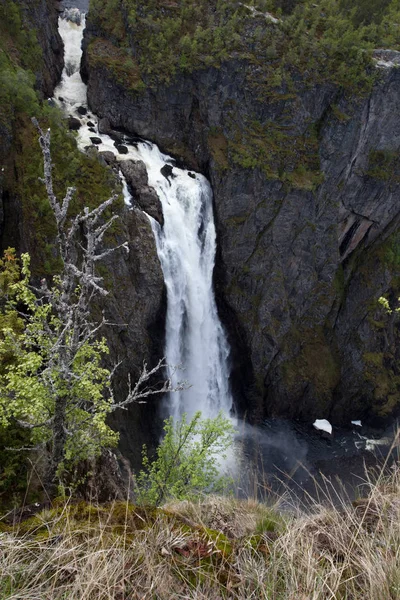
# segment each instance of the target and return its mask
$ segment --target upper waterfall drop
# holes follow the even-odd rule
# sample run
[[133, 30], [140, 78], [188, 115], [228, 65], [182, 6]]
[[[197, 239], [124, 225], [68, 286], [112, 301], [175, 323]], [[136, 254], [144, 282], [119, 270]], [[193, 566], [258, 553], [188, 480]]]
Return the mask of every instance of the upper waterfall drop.
[[[190, 388], [171, 394], [166, 400], [168, 412], [178, 419], [184, 412], [191, 416], [200, 409], [204, 417], [213, 417], [221, 410], [228, 414], [232, 406], [232, 399], [229, 386], [229, 370], [228, 366], [229, 346], [222, 326], [219, 319], [213, 289], [213, 274], [216, 250], [216, 234], [213, 215], [213, 200], [211, 186], [203, 175], [176, 167], [174, 159], [161, 153], [157, 146], [149, 142], [130, 143], [124, 139], [124, 154], [119, 154], [116, 143], [110, 136], [98, 133], [98, 127], [93, 125], [98, 119], [88, 111], [84, 114], [87, 107], [86, 86], [80, 77], [79, 68], [82, 53], [81, 48], [85, 19], [82, 14], [81, 24], [70, 21], [67, 13], [60, 17], [60, 32], [65, 45], [65, 67], [62, 80], [55, 93], [55, 99], [68, 115], [79, 118], [81, 124], [78, 134], [78, 145], [83, 150], [92, 144], [94, 134], [97, 139], [96, 144], [100, 151], [112, 151], [118, 161], [128, 160], [143, 160], [147, 170], [149, 185], [155, 189], [161, 202], [164, 218], [163, 227], [150, 217], [167, 291], [166, 343], [165, 352], [167, 364], [183, 369], [171, 374], [173, 380], [186, 379]], [[123, 178], [125, 202], [129, 203], [129, 192], [126, 182]]]

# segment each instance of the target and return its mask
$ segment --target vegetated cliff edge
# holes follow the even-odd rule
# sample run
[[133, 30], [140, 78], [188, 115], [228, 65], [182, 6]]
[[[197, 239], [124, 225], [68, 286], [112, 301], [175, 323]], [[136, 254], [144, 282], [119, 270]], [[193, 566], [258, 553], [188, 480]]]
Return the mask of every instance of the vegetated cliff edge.
[[[58, 258], [54, 250], [55, 225], [43, 184], [38, 180], [43, 173], [43, 163], [37, 133], [31, 122], [31, 116], [37, 117], [43, 128], [51, 127], [52, 158], [54, 165], [53, 175], [56, 193], [62, 198], [68, 186], [74, 185], [77, 190], [71, 208], [71, 214], [88, 205], [95, 206], [115, 193], [121, 195], [112, 208], [121, 216], [104, 243], [110, 247], [128, 241], [129, 253], [121, 250], [109, 256], [99, 268], [99, 274], [104, 277], [104, 285], [110, 292], [103, 306], [94, 308], [96, 313], [102, 309], [108, 321], [113, 324], [105, 332], [110, 350], [110, 364], [122, 363], [116, 374], [116, 394], [122, 393], [127, 384], [128, 373], [135, 382], [145, 360], [151, 364], [160, 357], [163, 347], [163, 316], [165, 309], [164, 282], [149, 221], [142, 211], [130, 209], [123, 204], [120, 181], [113, 170], [98, 160], [95, 151], [84, 155], [77, 149], [73, 133], [69, 131], [62, 114], [45, 99], [53, 95], [54, 88], [60, 78], [63, 66], [63, 44], [58, 32], [59, 3], [52, 0], [7, 0], [0, 8], [1, 21], [0, 26], [0, 240], [1, 250], [13, 245], [20, 252], [30, 252], [34, 277], [49, 277], [58, 271]], [[130, 407], [128, 420], [126, 410], [114, 416], [114, 425], [121, 433], [121, 448], [133, 456], [140, 457], [141, 444], [148, 441], [149, 427], [143, 428], [150, 409], [147, 404], [145, 417], [143, 407]], [[136, 432], [134, 436], [127, 426], [127, 421]]]
[[[330, 16], [306, 2], [318, 22], [318, 45], [311, 46], [310, 19], [299, 24], [300, 39], [293, 33], [296, 21], [280, 21], [237, 4], [234, 16], [226, 3], [201, 2], [198, 11], [194, 3], [148, 2], [94, 0], [88, 16], [83, 70], [88, 82], [88, 99], [93, 110], [113, 124], [152, 140], [208, 175], [214, 190], [219, 249], [215, 278], [219, 307], [232, 344], [233, 384], [242, 409], [258, 420], [270, 414], [306, 419], [323, 416], [337, 421], [391, 415], [399, 408], [399, 330], [395, 312], [387, 313], [377, 301], [384, 294], [395, 309], [399, 292], [400, 236], [400, 120], [400, 70], [392, 63], [399, 62], [399, 53], [383, 51], [381, 68], [372, 66], [370, 50], [362, 50], [331, 29], [326, 24]], [[195, 15], [209, 19], [207, 29], [189, 25]], [[355, 36], [358, 31], [350, 24], [347, 29]], [[208, 25], [220, 14], [218, 25]], [[174, 33], [175, 22], [182, 33]]]

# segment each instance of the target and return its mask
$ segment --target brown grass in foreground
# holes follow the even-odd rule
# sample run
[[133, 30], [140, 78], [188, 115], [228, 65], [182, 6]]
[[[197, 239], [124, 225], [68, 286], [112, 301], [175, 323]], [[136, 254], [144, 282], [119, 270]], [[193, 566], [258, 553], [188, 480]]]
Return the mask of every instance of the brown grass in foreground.
[[227, 498], [209, 497], [198, 503], [176, 502], [159, 509], [145, 509], [122, 503], [98, 506], [85, 503], [58, 503], [48, 510], [18, 524], [5, 525], [0, 522], [0, 600], [125, 600], [216, 599], [315, 600], [400, 600], [400, 468], [396, 466], [388, 477], [380, 476], [365, 500], [339, 507], [315, 505], [308, 515], [288, 515], [253, 501], [240, 501]]

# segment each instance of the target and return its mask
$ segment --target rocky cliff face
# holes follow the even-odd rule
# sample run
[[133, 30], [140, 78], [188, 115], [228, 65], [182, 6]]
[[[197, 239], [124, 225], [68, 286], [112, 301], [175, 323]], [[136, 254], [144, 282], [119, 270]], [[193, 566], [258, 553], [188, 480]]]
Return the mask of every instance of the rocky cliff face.
[[[257, 98], [247, 76], [253, 65], [241, 60], [228, 60], [219, 68], [210, 67], [174, 77], [171, 83], [157, 86], [147, 83], [134, 90], [112, 66], [110, 55], [111, 41], [89, 14], [83, 70], [88, 80], [89, 103], [95, 112], [108, 119], [113, 127], [121, 127], [158, 143], [163, 149], [184, 159], [193, 168], [198, 168], [210, 177], [214, 191], [219, 250], [215, 279], [220, 312], [229, 333], [232, 347], [233, 383], [239, 403], [256, 420], [270, 414], [306, 419], [323, 416], [337, 421], [391, 415], [398, 405], [399, 379], [399, 332], [394, 315], [381, 309], [377, 299], [385, 293], [394, 307], [398, 293], [399, 229], [400, 71], [386, 60], [371, 93], [362, 97], [351, 97], [332, 84], [304, 85], [299, 77], [295, 95], [283, 88], [273, 95]], [[248, 149], [251, 145], [259, 153], [254, 167]]]
[[43, 62], [41, 69], [36, 72], [37, 86], [44, 97], [51, 97], [54, 89], [60, 79], [64, 63], [63, 58], [63, 44], [58, 31], [58, 11], [60, 10], [59, 3], [54, 0], [23, 0], [21, 3], [22, 10], [31, 27], [37, 30], [37, 39], [42, 50]]
[[[21, 35], [28, 30], [33, 34], [34, 44], [38, 44], [38, 58], [34, 73], [36, 90], [42, 98], [50, 97], [61, 75], [64, 63], [63, 58], [63, 44], [58, 31], [58, 3], [53, 0], [24, 0], [18, 3], [18, 17], [21, 21], [23, 29]], [[15, 200], [12, 189], [13, 183], [7, 180], [7, 172], [12, 174], [15, 155], [15, 127], [13, 111], [8, 111], [8, 106], [3, 106], [0, 117], [0, 162], [2, 169], [0, 176], [0, 235], [3, 239], [3, 244], [19, 246], [19, 223], [21, 219], [20, 206]], [[6, 38], [8, 31], [4, 34], [0, 33], [0, 38], [4, 36], [4, 47], [9, 51], [10, 61], [13, 66], [26, 66], [20, 56], [24, 49], [18, 46], [25, 45], [26, 41], [15, 41], [11, 32], [11, 42]], [[13, 8], [13, 4], [9, 2], [4, 8], [6, 16]]]
[[[149, 220], [141, 210], [127, 208], [120, 199], [114, 207], [120, 218], [114, 232], [106, 242], [109, 246], [128, 242], [129, 253], [121, 250], [114, 253], [100, 266], [99, 272], [110, 292], [102, 306], [96, 307], [95, 312], [104, 311], [107, 320], [112, 324], [105, 332], [110, 350], [110, 365], [121, 363], [115, 377], [117, 398], [126, 391], [129, 373], [135, 382], [145, 360], [151, 366], [162, 356], [165, 306], [164, 281]], [[3, 170], [0, 175], [0, 242], [2, 249], [13, 245], [20, 252], [29, 252], [32, 258], [32, 268], [36, 277], [50, 276], [57, 267], [57, 257], [53, 251], [54, 227], [45, 199], [45, 189], [37, 180], [42, 171], [42, 161], [36, 133], [23, 106], [13, 114], [13, 122], [4, 122], [4, 135], [0, 135], [0, 157]], [[101, 202], [116, 192], [121, 193], [121, 186], [112, 166], [106, 166], [104, 160], [96, 156], [84, 156], [77, 149], [73, 137], [56, 117], [52, 117], [52, 153], [56, 191], [62, 196], [67, 185], [76, 185], [76, 208]], [[25, 24], [37, 31], [44, 66], [36, 72], [36, 86], [42, 98], [52, 96], [63, 67], [63, 47], [57, 24], [60, 5], [52, 0], [24, 0], [19, 6]], [[121, 433], [121, 447], [126, 455], [140, 460], [142, 444], [147, 441], [157, 420], [152, 419], [152, 425], [144, 427], [144, 420], [148, 420], [153, 408], [150, 403], [144, 407], [134, 406], [113, 416], [113, 424]], [[143, 201], [148, 200], [154, 191], [143, 183], [136, 191]], [[45, 112], [34, 113], [45, 127], [47, 117]], [[135, 173], [131, 173], [132, 187], [135, 182]], [[0, 117], [0, 133], [2, 133], [2, 121]]]

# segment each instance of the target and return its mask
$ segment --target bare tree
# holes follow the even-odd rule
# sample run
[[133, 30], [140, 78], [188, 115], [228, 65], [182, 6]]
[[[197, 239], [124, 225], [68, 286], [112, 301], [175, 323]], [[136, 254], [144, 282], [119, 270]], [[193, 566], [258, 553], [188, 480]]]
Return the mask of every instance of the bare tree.
[[[68, 219], [68, 212], [75, 190], [72, 186], [68, 189], [61, 203], [54, 194], [50, 145], [50, 130], [43, 132], [36, 119], [32, 119], [40, 134], [39, 140], [44, 160], [44, 182], [50, 205], [54, 214], [57, 230], [56, 242], [62, 265], [61, 271], [48, 287], [46, 280], [42, 280], [40, 288], [31, 288], [30, 312], [36, 318], [26, 315], [28, 337], [32, 333], [36, 345], [46, 348], [40, 368], [35, 372], [35, 376], [51, 398], [53, 409], [48, 419], [40, 422], [30, 414], [27, 406], [25, 420], [17, 410], [16, 415], [19, 425], [31, 429], [45, 428], [49, 431], [52, 449], [48, 480], [53, 481], [65, 459], [68, 440], [77, 435], [79, 427], [84, 428], [92, 420], [104, 427], [107, 414], [118, 409], [125, 409], [130, 403], [145, 402], [150, 395], [167, 393], [184, 389], [187, 383], [182, 382], [175, 386], [169, 378], [154, 386], [150, 384], [156, 374], [162, 374], [166, 365], [164, 358], [149, 370], [145, 364], [137, 381], [132, 385], [130, 380], [126, 397], [117, 402], [113, 396], [111, 381], [118, 364], [111, 371], [100, 367], [91, 371], [81, 364], [86, 360], [96, 362], [107, 349], [103, 346], [106, 340], [99, 341], [102, 328], [109, 324], [104, 317], [98, 322], [93, 322], [93, 300], [98, 296], [107, 296], [108, 292], [103, 286], [102, 278], [96, 274], [96, 264], [117, 250], [129, 252], [128, 243], [104, 250], [104, 236], [118, 216], [106, 217], [105, 212], [115, 202], [116, 196], [111, 197], [94, 209], [85, 208], [72, 219]], [[104, 397], [95, 402], [93, 397], [98, 396], [100, 390]], [[9, 389], [11, 399], [19, 389]], [[72, 419], [71, 414], [79, 414], [79, 418]], [[19, 390], [23, 395], [22, 383]], [[39, 307], [42, 312], [37, 316]], [[96, 448], [102, 448], [100, 442]]]

